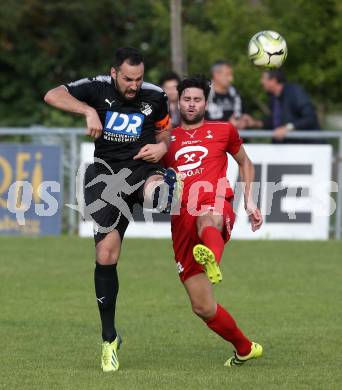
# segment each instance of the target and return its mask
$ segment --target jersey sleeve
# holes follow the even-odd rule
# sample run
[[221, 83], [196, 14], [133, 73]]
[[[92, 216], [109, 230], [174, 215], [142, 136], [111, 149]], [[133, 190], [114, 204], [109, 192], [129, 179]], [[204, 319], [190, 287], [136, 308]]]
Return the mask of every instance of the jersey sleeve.
[[234, 155], [238, 153], [243, 142], [243, 141], [240, 136], [236, 127], [229, 123], [228, 126], [229, 126], [228, 133], [227, 131], [228, 136], [226, 150], [229, 154]]
[[155, 120], [154, 124], [156, 128], [156, 132], [159, 133], [170, 129], [170, 119], [168, 107], [168, 101], [167, 97], [165, 93], [161, 93], [158, 102], [157, 112], [155, 118]]
[[64, 86], [72, 96], [79, 100], [91, 105], [94, 95], [97, 91], [98, 90], [98, 86], [94, 78], [84, 78], [79, 80], [65, 84], [64, 85]]

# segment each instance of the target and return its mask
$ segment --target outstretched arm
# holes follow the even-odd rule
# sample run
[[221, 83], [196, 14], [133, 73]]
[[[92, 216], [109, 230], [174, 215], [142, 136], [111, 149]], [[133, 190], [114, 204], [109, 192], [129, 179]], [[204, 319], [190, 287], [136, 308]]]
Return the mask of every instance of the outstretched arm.
[[45, 96], [44, 101], [50, 105], [61, 110], [82, 115], [86, 118], [87, 130], [86, 134], [92, 137], [97, 138], [101, 135], [102, 131], [102, 125], [97, 113], [94, 108], [72, 96], [64, 86], [59, 86], [55, 88], [48, 91]]
[[244, 190], [244, 198], [245, 208], [250, 220], [252, 231], [256, 231], [262, 226], [263, 220], [260, 210], [256, 206], [254, 202], [252, 194], [253, 188], [252, 188], [255, 176], [255, 172], [254, 167], [252, 163], [247, 155], [243, 146], [241, 145], [238, 153], [232, 156], [239, 166], [240, 177], [242, 181]]

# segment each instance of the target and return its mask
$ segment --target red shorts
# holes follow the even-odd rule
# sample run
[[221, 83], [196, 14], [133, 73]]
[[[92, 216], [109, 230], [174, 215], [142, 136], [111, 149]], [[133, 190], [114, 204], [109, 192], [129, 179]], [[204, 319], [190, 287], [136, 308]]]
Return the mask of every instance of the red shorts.
[[[197, 233], [196, 221], [197, 216], [190, 215], [186, 209], [181, 209], [180, 215], [172, 215], [171, 226], [173, 246], [177, 268], [181, 281], [183, 282], [190, 277], [200, 273], [204, 272], [202, 266], [196, 262], [193, 256], [193, 247], [197, 244], [202, 243]], [[222, 237], [226, 243], [230, 238], [235, 219], [235, 215], [231, 203], [225, 200], [222, 213], [224, 225], [223, 224]], [[214, 209], [209, 204], [208, 209]]]

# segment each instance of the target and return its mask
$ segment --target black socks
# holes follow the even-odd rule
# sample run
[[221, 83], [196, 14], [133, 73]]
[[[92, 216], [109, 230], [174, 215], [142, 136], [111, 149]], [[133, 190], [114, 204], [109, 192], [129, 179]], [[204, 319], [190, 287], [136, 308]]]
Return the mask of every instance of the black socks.
[[119, 288], [119, 285], [117, 273], [117, 268], [116, 264], [112, 265], [102, 265], [96, 262], [94, 277], [96, 295], [102, 326], [102, 335], [103, 341], [107, 341], [111, 342], [114, 341], [117, 335], [114, 324], [115, 320], [115, 312], [116, 300]]

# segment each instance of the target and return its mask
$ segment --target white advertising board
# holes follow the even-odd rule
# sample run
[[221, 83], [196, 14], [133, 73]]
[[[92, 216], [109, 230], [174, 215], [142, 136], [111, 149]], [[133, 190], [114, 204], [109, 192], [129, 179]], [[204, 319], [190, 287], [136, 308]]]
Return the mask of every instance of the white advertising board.
[[[329, 238], [329, 224], [330, 216], [334, 210], [334, 202], [331, 198], [331, 179], [332, 149], [330, 145], [292, 145], [246, 144], [244, 146], [255, 167], [256, 173], [256, 183], [254, 187], [255, 196], [264, 217], [264, 224], [260, 230], [252, 233], [244, 208], [242, 193], [240, 185], [236, 186], [234, 205], [234, 209], [237, 215], [232, 237], [236, 239], [293, 239], [324, 240]], [[158, 221], [152, 222], [135, 221], [129, 224], [125, 237], [171, 237], [169, 222]], [[83, 143], [81, 147], [81, 164], [86, 165], [92, 163], [94, 147], [92, 143]], [[238, 180], [238, 167], [233, 158], [229, 155], [228, 176], [230, 183], [234, 187]], [[93, 222], [80, 220], [79, 231], [80, 236], [93, 236]]]

